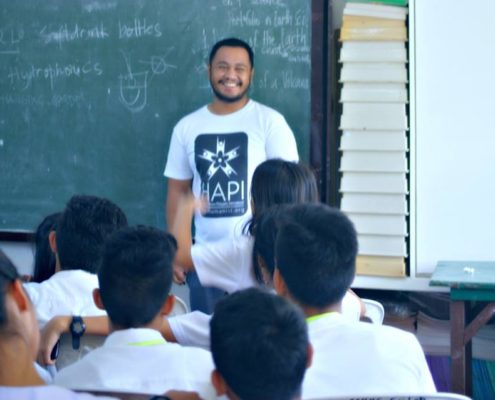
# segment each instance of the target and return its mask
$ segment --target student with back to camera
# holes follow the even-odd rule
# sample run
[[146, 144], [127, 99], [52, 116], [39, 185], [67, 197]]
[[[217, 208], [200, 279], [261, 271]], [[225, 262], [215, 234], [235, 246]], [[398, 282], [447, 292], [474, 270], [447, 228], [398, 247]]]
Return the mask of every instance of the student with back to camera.
[[286, 207], [283, 220], [279, 223], [275, 248], [276, 265], [274, 275], [274, 285], [277, 293], [300, 306], [307, 317], [310, 341], [314, 351], [313, 363], [306, 374], [303, 386], [303, 398], [311, 399], [332, 396], [367, 396], [387, 393], [400, 394], [422, 393], [429, 394], [437, 392], [422, 349], [415, 335], [393, 327], [346, 320], [341, 313], [342, 299], [354, 278], [357, 249], [357, 234], [351, 221], [340, 211], [324, 205], [306, 204]]
[[159, 331], [164, 317], [172, 310], [175, 296], [169, 294], [172, 283], [172, 264], [176, 249], [175, 239], [170, 235], [155, 228], [142, 227], [123, 229], [109, 237], [104, 246], [102, 261], [98, 271], [99, 289], [94, 290], [94, 300], [96, 305], [108, 313], [110, 333], [102, 346], [90, 352], [79, 361], [61, 370], [55, 378], [55, 383], [65, 387], [81, 390], [95, 390], [122, 391], [159, 394], [172, 389], [197, 391], [205, 400], [214, 397], [214, 392], [209, 380], [213, 366], [210, 353], [202, 349], [183, 347], [174, 343], [167, 343]]
[[212, 382], [216, 389], [218, 395], [225, 395], [230, 399], [257, 400], [261, 399], [280, 400], [293, 400], [300, 399], [302, 382], [306, 369], [311, 363], [312, 349], [308, 341], [307, 328], [304, 316], [300, 310], [279, 296], [251, 288], [233, 294], [221, 300], [217, 305], [211, 321], [211, 346], [215, 369], [212, 375]]

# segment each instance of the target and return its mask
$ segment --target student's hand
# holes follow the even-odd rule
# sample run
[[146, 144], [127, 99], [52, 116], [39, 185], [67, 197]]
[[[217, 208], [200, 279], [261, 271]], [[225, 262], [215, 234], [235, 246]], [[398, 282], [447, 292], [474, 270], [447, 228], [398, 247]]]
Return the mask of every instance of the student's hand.
[[70, 316], [57, 316], [50, 320], [41, 331], [40, 345], [38, 355], [38, 363], [42, 365], [53, 365], [57, 361], [51, 359], [51, 353], [63, 333], [68, 331], [72, 317]]
[[172, 390], [167, 392], [164, 394], [172, 400], [202, 400], [202, 399], [198, 394], [197, 392], [187, 391], [180, 391]]
[[186, 283], [186, 272], [184, 268], [178, 265], [174, 265], [173, 268], [173, 279], [175, 283], [181, 285], [185, 285]]

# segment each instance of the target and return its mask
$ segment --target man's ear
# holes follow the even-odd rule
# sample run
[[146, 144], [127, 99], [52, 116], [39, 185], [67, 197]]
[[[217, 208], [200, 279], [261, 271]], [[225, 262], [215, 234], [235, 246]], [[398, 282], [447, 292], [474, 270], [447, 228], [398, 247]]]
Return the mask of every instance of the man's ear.
[[12, 297], [18, 308], [21, 312], [29, 309], [29, 300], [27, 295], [23, 288], [20, 280], [16, 279], [8, 289]]
[[211, 382], [216, 391], [217, 395], [218, 396], [222, 396], [226, 394], [227, 392], [227, 386], [223, 378], [217, 370], [216, 369], [212, 371], [211, 376]]
[[93, 300], [96, 307], [102, 310], [105, 310], [105, 308], [101, 298], [101, 294], [100, 289], [96, 288], [93, 291]]
[[314, 352], [313, 345], [312, 347], [311, 343], [308, 343], [307, 352], [307, 362], [306, 367], [307, 369], [312, 365]]
[[49, 233], [48, 238], [49, 244], [51, 251], [55, 254], [57, 253], [56, 236], [56, 232], [55, 230], [51, 230]]
[[163, 316], [165, 316], [170, 314], [174, 306], [175, 302], [175, 296], [173, 295], [168, 295], [168, 296], [163, 304], [161, 308], [160, 313]]
[[276, 267], [274, 271], [273, 280], [273, 284], [274, 288], [278, 295], [282, 296], [283, 297], [288, 297], [288, 292], [286, 284], [282, 277], [278, 268]]
[[254, 77], [254, 75], [255, 71], [254, 66], [251, 71], [251, 79], [250, 80], [252, 81]]

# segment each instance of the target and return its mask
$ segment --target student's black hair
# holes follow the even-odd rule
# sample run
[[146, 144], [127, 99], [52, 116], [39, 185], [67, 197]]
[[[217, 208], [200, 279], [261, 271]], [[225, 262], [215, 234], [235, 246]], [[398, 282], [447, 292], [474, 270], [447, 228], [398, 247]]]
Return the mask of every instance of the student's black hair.
[[123, 229], [110, 236], [105, 243], [101, 265], [98, 271], [99, 288], [103, 304], [112, 323], [121, 328], [141, 327], [149, 323], [157, 316], [171, 289], [173, 272], [172, 265], [178, 245], [172, 235], [151, 227], [138, 226]]
[[284, 219], [279, 226], [275, 248], [277, 266], [290, 294], [300, 305], [318, 308], [325, 308], [340, 301], [352, 283], [355, 273], [355, 265], [358, 247], [357, 236], [354, 226], [347, 216], [337, 209], [321, 204], [306, 204], [287, 207]]
[[286, 204], [293, 204], [319, 201], [318, 191], [315, 176], [309, 167], [302, 163], [297, 163], [280, 159], [271, 159], [263, 162], [256, 168], [253, 174], [251, 186], [251, 198], [254, 206], [252, 219], [246, 227], [251, 235], [255, 235], [255, 230], [258, 218], [266, 209], [275, 205]]
[[61, 216], [57, 226], [56, 235], [57, 254], [59, 258], [61, 270], [70, 270], [81, 269], [92, 273], [96, 273], [101, 257], [103, 243], [108, 236], [120, 228], [127, 226], [127, 219], [123, 211], [115, 204], [109, 200], [93, 196], [81, 195], [76, 195], [69, 200]]
[[222, 40], [221, 40], [214, 44], [210, 52], [209, 59], [209, 64], [211, 65], [214, 58], [216, 54], [221, 47], [238, 47], [242, 48], [246, 50], [248, 54], [250, 62], [252, 68], [254, 68], [254, 54], [252, 49], [250, 45], [246, 42], [240, 39], [236, 38], [227, 38]]
[[35, 243], [34, 266], [33, 278], [32, 281], [39, 283], [51, 277], [55, 272], [56, 262], [56, 258], [50, 247], [49, 240], [49, 235], [51, 231], [55, 231], [59, 219], [62, 214], [60, 211], [46, 216], [38, 226], [35, 232], [35, 238], [34, 236]]
[[0, 329], [4, 327], [7, 323], [6, 299], [6, 295], [10, 284], [16, 280], [20, 278], [16, 268], [11, 261], [1, 249], [0, 251]]
[[308, 339], [306, 321], [301, 311], [281, 297], [253, 288], [233, 293], [217, 303], [210, 325], [211, 350], [216, 369], [233, 392], [243, 400], [267, 399], [276, 400], [289, 400], [299, 395], [308, 360]]
[[[278, 226], [286, 208], [286, 205], [278, 205], [271, 207], [262, 212], [257, 221], [256, 230], [253, 247], [253, 265], [256, 281], [261, 284], [271, 284], [275, 268], [275, 243], [278, 230]], [[264, 269], [270, 277], [270, 282], [265, 282], [261, 270]]]

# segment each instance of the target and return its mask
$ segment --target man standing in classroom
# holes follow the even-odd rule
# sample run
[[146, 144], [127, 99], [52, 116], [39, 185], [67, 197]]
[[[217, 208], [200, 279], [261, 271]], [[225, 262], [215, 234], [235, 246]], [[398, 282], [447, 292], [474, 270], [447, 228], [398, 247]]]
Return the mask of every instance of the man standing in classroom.
[[[172, 136], [164, 174], [168, 179], [166, 207], [167, 225], [172, 226], [175, 217], [178, 203], [182, 197], [192, 192], [195, 197], [207, 196], [209, 207], [205, 213], [194, 217], [196, 243], [208, 243], [228, 239], [236, 226], [248, 220], [251, 215], [249, 196], [252, 175], [256, 167], [266, 159], [277, 158], [293, 161], [298, 161], [297, 147], [293, 133], [282, 115], [276, 111], [249, 98], [248, 93], [254, 75], [254, 56], [251, 47], [245, 42], [236, 38], [228, 38], [218, 42], [212, 47], [209, 58], [208, 71], [213, 97], [212, 102], [184, 117], [175, 126]], [[211, 312], [214, 304], [224, 293], [218, 289], [202, 287], [195, 272], [189, 272], [186, 277], [190, 292], [191, 309]], [[184, 280], [180, 266], [176, 266], [176, 281]]]

